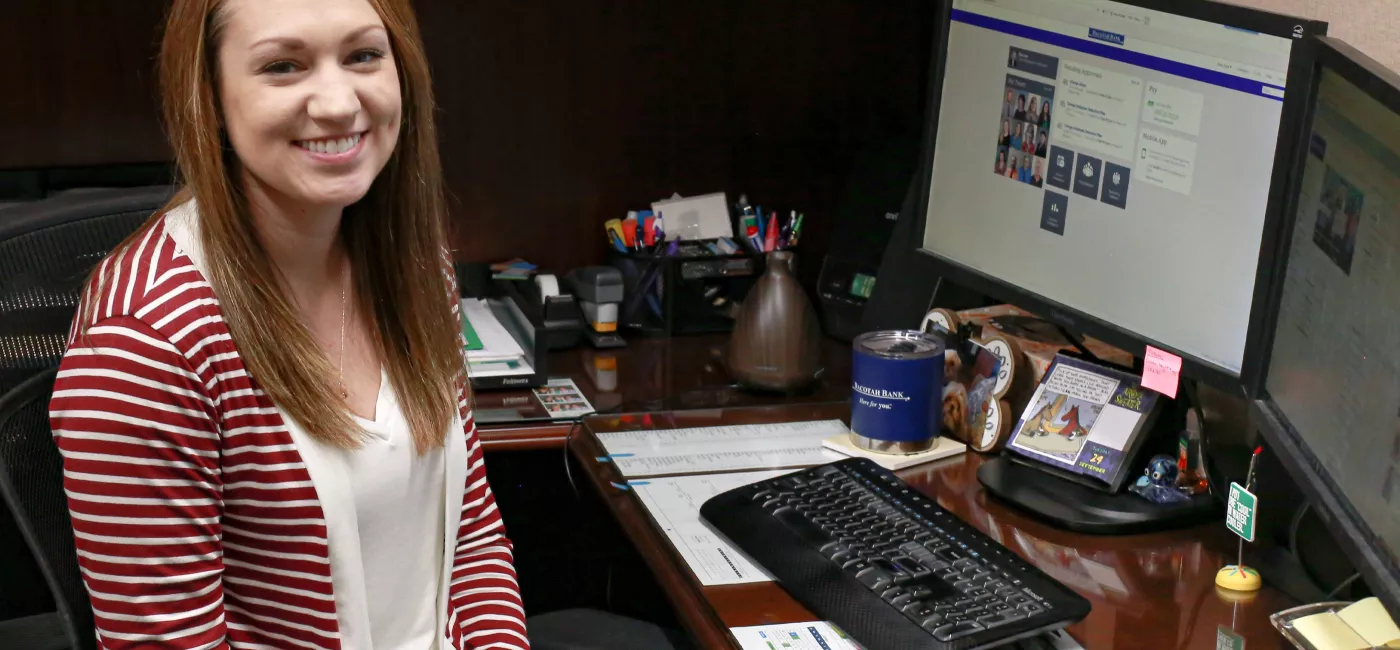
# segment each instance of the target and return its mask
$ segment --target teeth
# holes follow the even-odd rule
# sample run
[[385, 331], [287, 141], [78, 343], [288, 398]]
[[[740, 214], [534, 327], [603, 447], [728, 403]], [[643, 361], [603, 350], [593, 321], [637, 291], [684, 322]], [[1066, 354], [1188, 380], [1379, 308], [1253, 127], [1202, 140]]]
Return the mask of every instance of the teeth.
[[298, 144], [309, 151], [316, 153], [338, 154], [347, 152], [355, 147], [361, 138], [361, 134], [356, 134], [349, 137], [337, 139], [321, 140], [302, 140]]

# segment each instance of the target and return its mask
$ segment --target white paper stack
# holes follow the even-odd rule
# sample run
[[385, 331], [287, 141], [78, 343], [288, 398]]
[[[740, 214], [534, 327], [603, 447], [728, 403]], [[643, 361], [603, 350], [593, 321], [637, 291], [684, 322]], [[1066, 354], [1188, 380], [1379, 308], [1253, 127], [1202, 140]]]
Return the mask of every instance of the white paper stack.
[[496, 317], [487, 302], [481, 299], [462, 299], [460, 309], [483, 344], [481, 350], [467, 350], [468, 370], [470, 376], [475, 377], [519, 375], [533, 374], [533, 369], [527, 361], [521, 347]]

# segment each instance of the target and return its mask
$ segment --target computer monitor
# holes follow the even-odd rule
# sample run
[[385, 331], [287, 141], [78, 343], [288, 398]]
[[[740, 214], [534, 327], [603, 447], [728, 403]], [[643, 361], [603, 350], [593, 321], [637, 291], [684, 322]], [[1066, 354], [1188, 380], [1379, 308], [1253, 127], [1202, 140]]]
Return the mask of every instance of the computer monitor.
[[1320, 38], [1317, 63], [1319, 70], [1309, 148], [1297, 188], [1299, 195], [1278, 302], [1278, 318], [1266, 375], [1264, 398], [1254, 404], [1263, 436], [1344, 546], [1370, 587], [1395, 612], [1400, 613], [1400, 284], [1400, 77], [1340, 41]]
[[1251, 344], [1269, 312], [1257, 298], [1268, 293], [1288, 174], [1301, 151], [1301, 100], [1309, 84], [1308, 36], [1325, 31], [1325, 25], [1234, 6], [1203, 1], [1015, 0], [944, 0], [943, 50], [934, 57], [930, 109], [909, 255], [923, 259], [930, 278], [944, 278], [1029, 310], [1076, 333], [1091, 335], [1142, 357], [1148, 344], [1184, 357], [1184, 372], [1235, 391], [1256, 382], [1261, 351]]

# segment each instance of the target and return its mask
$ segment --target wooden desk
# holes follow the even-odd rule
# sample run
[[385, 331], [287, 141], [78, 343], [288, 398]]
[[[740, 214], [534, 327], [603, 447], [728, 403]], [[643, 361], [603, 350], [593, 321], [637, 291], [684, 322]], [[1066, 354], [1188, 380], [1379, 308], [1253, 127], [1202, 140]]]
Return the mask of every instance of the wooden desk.
[[[901, 478], [1090, 600], [1093, 608], [1089, 617], [1069, 630], [1088, 650], [1115, 648], [1214, 648], [1218, 625], [1230, 628], [1245, 638], [1249, 649], [1289, 647], [1268, 623], [1268, 615], [1293, 605], [1284, 595], [1266, 588], [1248, 602], [1234, 603], [1218, 593], [1212, 579], [1222, 565], [1233, 562], [1235, 539], [1220, 525], [1160, 534], [1114, 537], [1087, 536], [1054, 529], [990, 499], [976, 480], [976, 471], [984, 458], [972, 453], [899, 472]], [[632, 493], [616, 490], [610, 482], [622, 480], [612, 465], [595, 461], [602, 452], [595, 433], [651, 427], [670, 428], [838, 418], [849, 421], [849, 407], [844, 403], [830, 404], [796, 404], [683, 412], [651, 413], [649, 419], [599, 416], [584, 420], [585, 433], [572, 438], [571, 452], [628, 537], [638, 549], [692, 636], [705, 648], [737, 648], [727, 631], [728, 627], [809, 621], [818, 619], [773, 583], [702, 588]]]
[[[697, 335], [659, 338], [630, 338], [627, 347], [613, 350], [595, 350], [586, 344], [574, 349], [551, 353], [547, 367], [551, 376], [572, 378], [599, 413], [621, 411], [644, 412], [841, 400], [850, 396], [850, 345], [823, 338], [823, 378], [801, 395], [756, 394], [736, 388], [725, 372], [721, 360], [729, 335]], [[489, 452], [561, 448], [575, 422], [568, 420], [553, 420], [529, 389], [482, 391], [474, 394], [476, 415], [483, 447]]]

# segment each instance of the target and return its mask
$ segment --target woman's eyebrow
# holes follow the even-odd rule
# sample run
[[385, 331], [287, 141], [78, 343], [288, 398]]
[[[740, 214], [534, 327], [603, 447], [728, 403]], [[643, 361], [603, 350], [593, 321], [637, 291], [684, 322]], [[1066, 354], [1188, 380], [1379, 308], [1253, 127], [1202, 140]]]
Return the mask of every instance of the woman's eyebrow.
[[[267, 45], [279, 45], [285, 49], [294, 50], [306, 49], [306, 42], [302, 39], [296, 37], [279, 35], [267, 37], [254, 42], [249, 49], [254, 49]], [[356, 40], [365, 34], [374, 30], [385, 31], [383, 27], [377, 24], [367, 24], [348, 32], [342, 42], [348, 42]]]

